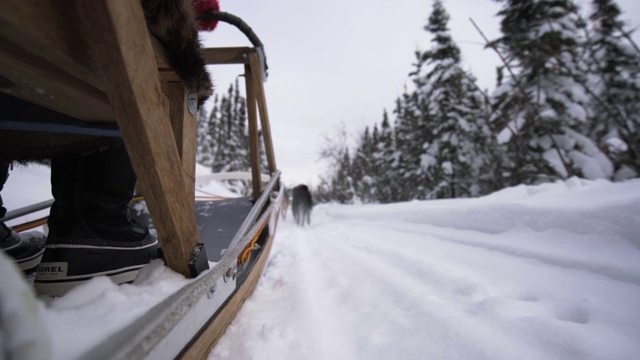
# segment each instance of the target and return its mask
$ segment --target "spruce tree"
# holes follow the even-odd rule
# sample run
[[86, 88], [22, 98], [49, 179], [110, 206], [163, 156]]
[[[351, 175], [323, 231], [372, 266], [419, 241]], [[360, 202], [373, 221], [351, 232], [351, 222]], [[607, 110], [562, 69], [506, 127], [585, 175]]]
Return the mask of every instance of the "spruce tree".
[[345, 148], [343, 152], [334, 177], [331, 183], [332, 193], [332, 198], [343, 204], [353, 204], [356, 197], [353, 180], [351, 176], [351, 158], [349, 154], [349, 149]]
[[419, 54], [412, 80], [416, 86], [415, 94], [411, 100], [420, 117], [418, 126], [421, 141], [420, 164], [421, 183], [417, 186], [420, 199], [476, 196], [481, 192], [476, 180], [481, 166], [478, 161], [485, 158], [477, 153], [483, 148], [478, 147], [478, 141], [484, 142], [482, 137], [488, 135], [481, 130], [484, 124], [483, 109], [483, 97], [476, 84], [474, 77], [462, 69], [460, 50], [451, 37], [448, 26], [449, 16], [440, 0], [433, 2], [433, 9], [425, 29], [432, 37], [432, 45], [430, 49]]
[[373, 139], [370, 133], [369, 127], [367, 125], [355, 149], [351, 165], [349, 168], [349, 174], [354, 186], [354, 194], [358, 202], [368, 203], [374, 201], [374, 197], [372, 193], [372, 163], [372, 157]]
[[581, 84], [585, 84], [584, 73], [579, 57], [582, 51], [583, 41], [581, 34], [582, 23], [577, 13], [578, 9], [572, 0], [497, 0], [505, 5], [497, 15], [502, 16], [501, 25], [502, 37], [495, 42], [508, 60], [507, 67], [512, 74], [495, 93], [494, 100], [496, 119], [504, 119], [505, 114], [512, 118], [504, 125], [499, 139], [508, 146], [511, 154], [517, 153], [512, 157], [511, 171], [514, 183], [531, 183], [542, 180], [552, 180], [576, 175], [588, 178], [609, 178], [613, 172], [611, 162], [583, 132], [587, 121], [587, 97]]
[[231, 105], [230, 100], [227, 94], [223, 94], [220, 99], [218, 111], [216, 112], [215, 117], [212, 116], [211, 123], [212, 127], [211, 131], [216, 134], [214, 147], [215, 161], [212, 167], [213, 172], [224, 172], [231, 171], [232, 157], [237, 148], [238, 144], [236, 144], [232, 135]]
[[246, 100], [241, 94], [238, 80], [236, 77], [232, 92], [232, 108], [233, 128], [232, 132], [235, 137], [235, 142], [240, 144], [236, 151], [237, 165], [238, 169], [249, 171], [250, 167], [248, 131], [248, 124]]
[[369, 203], [375, 203], [380, 202], [380, 185], [381, 172], [386, 171], [381, 166], [381, 161], [377, 157], [377, 151], [380, 147], [381, 135], [377, 122], [373, 128], [371, 140], [366, 149], [366, 152], [369, 165], [369, 169], [365, 178], [363, 179], [369, 188], [367, 194], [363, 200]]
[[396, 149], [394, 132], [390, 125], [387, 111], [384, 109], [383, 118], [380, 128], [380, 134], [375, 146], [373, 158], [375, 163], [374, 167], [376, 170], [374, 181], [376, 189], [376, 199], [378, 202], [387, 203], [400, 200], [396, 189], [397, 181], [397, 162], [398, 154]]
[[589, 136], [602, 148], [607, 149], [615, 163], [617, 180], [638, 176], [640, 172], [640, 55], [630, 44], [624, 33], [626, 25], [621, 19], [621, 10], [613, 0], [593, 0], [590, 18], [592, 25], [592, 33], [590, 45], [592, 63], [595, 80], [593, 106], [594, 119], [589, 130]]
[[395, 131], [395, 142], [398, 155], [394, 169], [397, 194], [396, 201], [403, 201], [416, 199], [419, 193], [423, 192], [422, 177], [420, 170], [422, 147], [424, 142], [423, 138], [430, 135], [424, 132], [419, 125], [424, 123], [420, 114], [420, 105], [417, 100], [417, 94], [405, 92], [402, 97], [396, 99], [396, 103], [394, 111], [395, 117], [394, 127]]
[[212, 138], [210, 138], [208, 122], [208, 114], [205, 107], [201, 107], [198, 112], [196, 118], [197, 123], [196, 144], [196, 163], [200, 164], [206, 167], [211, 167], [213, 160], [213, 155], [211, 147]]
[[[206, 110], [201, 109], [197, 117], [198, 125], [196, 161], [200, 164], [210, 167], [214, 173], [220, 172], [249, 171], [250, 167], [248, 144], [246, 105], [246, 99], [240, 94], [238, 81], [230, 85], [226, 93], [214, 96], [212, 109], [207, 117]], [[251, 190], [250, 181], [229, 181], [226, 186], [235, 193], [246, 194]]]
[[206, 127], [208, 142], [209, 140], [209, 148], [211, 152], [211, 162], [207, 165], [213, 170], [211, 171], [217, 172], [215, 164], [218, 162], [217, 155], [218, 157], [218, 148], [223, 144], [220, 123], [220, 98], [218, 94], [215, 94], [213, 101], [213, 106], [211, 111], [207, 119], [207, 129]]

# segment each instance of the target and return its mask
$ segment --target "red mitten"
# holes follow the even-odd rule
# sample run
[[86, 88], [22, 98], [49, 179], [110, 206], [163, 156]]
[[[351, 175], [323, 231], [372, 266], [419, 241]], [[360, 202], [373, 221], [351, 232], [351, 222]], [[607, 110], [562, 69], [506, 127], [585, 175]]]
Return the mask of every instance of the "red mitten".
[[[197, 16], [205, 12], [210, 10], [219, 11], [220, 7], [218, 1], [219, 0], [193, 0], [194, 9]], [[199, 30], [206, 31], [212, 31], [217, 27], [218, 21], [216, 20], [199, 20]]]

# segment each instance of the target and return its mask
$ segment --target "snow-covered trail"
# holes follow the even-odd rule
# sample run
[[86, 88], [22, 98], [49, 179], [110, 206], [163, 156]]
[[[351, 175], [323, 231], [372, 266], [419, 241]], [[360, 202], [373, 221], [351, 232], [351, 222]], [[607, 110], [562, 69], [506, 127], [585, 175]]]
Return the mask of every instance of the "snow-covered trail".
[[[632, 232], [639, 229], [633, 222], [640, 210], [639, 198], [631, 194], [632, 202], [626, 197], [605, 199], [581, 214], [572, 209], [564, 213], [556, 205], [545, 220], [559, 225], [544, 224], [545, 204], [477, 204], [484, 209], [480, 221], [469, 200], [457, 209], [454, 202], [402, 204], [397, 206], [322, 206], [315, 209], [312, 227], [300, 228], [289, 222], [281, 222], [270, 260], [258, 287], [211, 354], [210, 359], [633, 359], [640, 353], [640, 256]], [[510, 213], [514, 222], [504, 225]]]
[[[258, 286], [211, 354], [210, 359], [346, 360], [375, 359], [612, 359], [617, 360], [638, 359], [640, 348], [640, 179], [619, 183], [573, 179], [551, 184], [512, 187], [481, 198], [400, 203], [387, 205], [322, 205], [313, 210], [312, 227], [298, 228], [289, 220], [280, 222], [269, 262]], [[52, 359], [74, 359], [190, 281], [154, 261], [133, 284], [116, 286], [104, 278], [96, 278], [62, 298], [40, 306], [53, 345]], [[7, 207], [13, 209], [50, 198], [48, 169], [44, 167], [15, 168], [2, 194]], [[201, 189], [213, 194], [225, 190], [213, 182]]]

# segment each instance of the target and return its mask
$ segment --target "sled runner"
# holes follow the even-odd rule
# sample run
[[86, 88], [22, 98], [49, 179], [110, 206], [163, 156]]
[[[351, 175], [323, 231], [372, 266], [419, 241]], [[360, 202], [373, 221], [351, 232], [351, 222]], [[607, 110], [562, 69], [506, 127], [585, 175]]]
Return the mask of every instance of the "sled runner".
[[[142, 6], [138, 1], [78, 0], [42, 2], [18, 0], [0, 2], [0, 93], [25, 104], [22, 115], [0, 119], [0, 157], [22, 159], [107, 144], [114, 138], [122, 137], [139, 182], [139, 188], [144, 197], [133, 203], [133, 207], [145, 205], [140, 220], [153, 225], [162, 244], [165, 263], [174, 270], [195, 280], [84, 356], [91, 359], [112, 358], [200, 358], [206, 355], [255, 287], [265, 265], [272, 244], [281, 198], [280, 175], [275, 162], [263, 84], [267, 68], [262, 43], [240, 19], [228, 14], [212, 12], [206, 15], [235, 25], [252, 39], [253, 47], [203, 49], [201, 53], [207, 64], [239, 64], [244, 65], [251, 164], [252, 193], [249, 198], [220, 200], [202, 199], [195, 201], [195, 156], [197, 96], [191, 93], [170, 65], [166, 49], [148, 33]], [[268, 167], [264, 175], [260, 168], [260, 143], [264, 144]], [[24, 210], [13, 210], [5, 220]], [[207, 260], [217, 264], [207, 271]], [[50, 206], [45, 202], [29, 210]], [[34, 223], [19, 227], [24, 229], [38, 224]]]

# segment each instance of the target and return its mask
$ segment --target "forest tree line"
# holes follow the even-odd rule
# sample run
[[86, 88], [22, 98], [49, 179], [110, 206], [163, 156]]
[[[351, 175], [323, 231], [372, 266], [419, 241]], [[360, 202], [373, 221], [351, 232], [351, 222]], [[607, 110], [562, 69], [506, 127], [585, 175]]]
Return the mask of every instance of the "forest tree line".
[[[498, 14], [501, 35], [496, 39], [487, 39], [485, 51], [495, 51], [503, 61], [496, 69], [496, 89], [490, 94], [480, 88], [473, 74], [463, 68], [460, 49], [453, 39], [448, 26], [449, 16], [441, 0], [435, 0], [424, 28], [430, 40], [429, 49], [417, 50], [405, 93], [397, 98], [391, 111], [383, 110], [382, 119], [355, 135], [358, 144], [351, 147], [346, 145], [347, 134], [331, 137], [320, 154], [332, 166], [313, 192], [317, 201], [336, 201], [342, 203], [386, 203], [399, 201], [481, 196], [509, 186], [540, 183], [576, 177], [617, 181], [638, 177], [640, 169], [640, 49], [631, 37], [631, 28], [622, 20], [620, 7], [612, 0], [590, 0], [588, 9], [582, 9], [572, 0], [493, 0], [503, 4]], [[227, 91], [214, 97], [211, 112], [201, 108], [198, 118], [197, 162], [217, 172], [249, 171], [246, 102], [236, 81]], [[245, 195], [250, 189], [248, 182], [229, 183], [232, 190]]]
[[412, 200], [481, 196], [512, 185], [541, 183], [574, 177], [619, 181], [637, 177], [640, 171], [640, 50], [630, 35], [631, 31], [622, 20], [620, 7], [612, 0], [592, 0], [584, 12], [573, 0], [497, 0], [503, 4], [499, 13], [501, 37], [487, 40], [485, 51], [495, 51], [503, 61], [496, 71], [496, 90], [490, 94], [480, 89], [474, 76], [462, 66], [460, 49], [452, 38], [448, 26], [449, 16], [441, 0], [436, 0], [424, 29], [432, 41], [429, 49], [416, 51], [416, 59], [408, 78], [411, 88], [398, 98], [391, 113], [384, 109], [381, 121], [365, 128], [352, 148], [339, 141], [328, 142], [321, 155], [331, 163], [331, 171], [322, 180], [315, 193], [319, 201], [382, 203]]
[[[197, 136], [196, 159], [197, 163], [211, 169], [212, 173], [237, 172], [250, 172], [251, 168], [249, 152], [248, 122], [247, 117], [246, 98], [241, 94], [239, 85], [237, 80], [229, 86], [225, 94], [216, 93], [211, 102], [213, 107], [209, 110], [205, 107], [201, 107], [197, 115]], [[240, 195], [247, 195], [252, 191], [251, 182], [246, 180], [223, 181], [228, 189]], [[266, 173], [266, 157], [262, 143], [260, 149], [262, 170]]]

